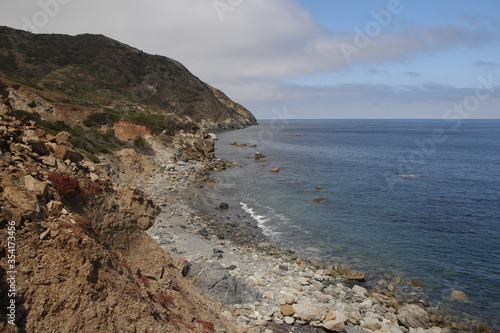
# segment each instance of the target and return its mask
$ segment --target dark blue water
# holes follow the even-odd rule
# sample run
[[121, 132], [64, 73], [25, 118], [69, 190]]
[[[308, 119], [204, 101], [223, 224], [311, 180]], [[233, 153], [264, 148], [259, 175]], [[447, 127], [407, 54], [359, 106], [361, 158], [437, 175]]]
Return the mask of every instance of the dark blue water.
[[[500, 120], [470, 120], [455, 124], [434, 120], [348, 120], [302, 121], [273, 120], [261, 121], [261, 125], [237, 131], [218, 133], [217, 156], [245, 165], [217, 175], [226, 194], [232, 196], [232, 200], [254, 215], [266, 233], [279, 245], [326, 258], [335, 257], [366, 269], [379, 268], [421, 280], [425, 285], [425, 291], [434, 302], [446, 302], [447, 297], [454, 288], [464, 291], [472, 298], [468, 304], [449, 304], [456, 309], [482, 319], [499, 329], [500, 305]], [[258, 148], [239, 148], [228, 144], [233, 141], [258, 144]], [[248, 159], [257, 150], [267, 157], [266, 163]], [[312, 199], [321, 197], [329, 200], [320, 204], [310, 203]], [[280, 167], [280, 173], [267, 172], [274, 167]], [[325, 190], [316, 190], [321, 185]]]

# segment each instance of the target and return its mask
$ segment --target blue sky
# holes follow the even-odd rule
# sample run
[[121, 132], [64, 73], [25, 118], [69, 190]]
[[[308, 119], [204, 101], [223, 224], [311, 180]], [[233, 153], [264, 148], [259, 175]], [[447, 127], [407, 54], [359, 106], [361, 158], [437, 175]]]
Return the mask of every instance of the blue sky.
[[[231, 98], [247, 107], [260, 119], [271, 118], [279, 114], [294, 118], [444, 118], [451, 116], [466, 118], [500, 118], [500, 0], [467, 1], [463, 0], [355, 0], [150, 0], [141, 2], [129, 0], [37, 0], [30, 1], [0, 0], [0, 24], [41, 33], [100, 33], [150, 53], [165, 55], [178, 60], [202, 80], [226, 92]], [[464, 112], [455, 111], [465, 108]]]

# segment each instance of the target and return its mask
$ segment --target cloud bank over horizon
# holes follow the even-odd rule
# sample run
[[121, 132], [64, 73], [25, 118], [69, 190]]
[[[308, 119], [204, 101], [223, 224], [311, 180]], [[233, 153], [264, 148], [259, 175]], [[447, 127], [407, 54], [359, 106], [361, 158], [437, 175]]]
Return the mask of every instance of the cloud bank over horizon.
[[408, 0], [360, 1], [356, 6], [325, 1], [310, 2], [289, 0], [213, 0], [149, 0], [145, 2], [122, 0], [97, 1], [93, 0], [41, 0], [32, 2], [8, 0], [0, 0], [0, 24], [41, 33], [65, 33], [69, 34], [92, 33], [102, 34], [147, 52], [177, 59], [202, 80], [225, 91], [230, 97], [249, 108], [259, 118], [273, 117], [271, 109], [285, 107], [298, 118], [441, 118], [449, 107], [474, 95], [482, 80], [489, 80], [488, 97], [480, 100], [469, 118], [500, 118], [500, 65], [497, 58], [500, 53], [500, 18], [491, 16], [500, 5], [493, 0], [474, 6], [462, 1], [445, 5], [426, 0], [416, 4]]

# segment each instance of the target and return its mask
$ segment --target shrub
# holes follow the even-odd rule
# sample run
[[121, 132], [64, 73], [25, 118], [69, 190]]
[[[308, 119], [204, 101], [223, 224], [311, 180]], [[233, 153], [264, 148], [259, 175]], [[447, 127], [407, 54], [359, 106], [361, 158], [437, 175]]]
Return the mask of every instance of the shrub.
[[37, 105], [36, 101], [32, 100], [34, 101], [31, 101], [30, 104], [29, 102], [27, 106], [31, 108], [35, 108]]
[[92, 224], [92, 219], [87, 216], [80, 216], [75, 219], [76, 221], [76, 225], [82, 229], [86, 234], [90, 234], [94, 233], [94, 230]]
[[159, 300], [158, 300], [160, 304], [161, 305], [167, 309], [172, 306], [173, 306], [174, 303], [173, 298], [172, 296], [164, 292], [161, 292], [159, 295]]
[[193, 122], [189, 121], [183, 124], [183, 128], [186, 132], [195, 133], [199, 128], [197, 124]]
[[109, 111], [96, 112], [92, 114], [86, 119], [83, 122], [84, 125], [88, 127], [103, 125], [108, 125], [112, 124], [120, 119], [119, 115], [114, 111], [112, 110], [107, 110]]
[[132, 269], [130, 265], [128, 263], [123, 257], [122, 259], [122, 263], [123, 267], [127, 270], [127, 272], [131, 274], [132, 273]]
[[140, 279], [143, 284], [148, 287], [150, 286], [149, 278], [147, 276], [143, 275], [142, 275]]
[[82, 193], [82, 189], [81, 188], [78, 180], [66, 174], [58, 173], [53, 173], [48, 175], [49, 179], [55, 187], [56, 190], [61, 197], [62, 198], [69, 199], [73, 198]]
[[101, 191], [102, 190], [100, 185], [98, 182], [90, 181], [86, 183], [86, 185], [82, 192], [85, 196], [92, 196]]
[[143, 114], [129, 114], [125, 119], [129, 121], [137, 124], [142, 125], [150, 129], [152, 133], [157, 133], [161, 132], [164, 128], [165, 122], [165, 118], [163, 115], [155, 114], [147, 114], [141, 113]]
[[34, 112], [30, 112], [22, 110], [14, 110], [13, 113], [14, 117], [20, 120], [24, 119], [36, 121], [37, 122], [41, 120], [41, 116], [38, 113]]

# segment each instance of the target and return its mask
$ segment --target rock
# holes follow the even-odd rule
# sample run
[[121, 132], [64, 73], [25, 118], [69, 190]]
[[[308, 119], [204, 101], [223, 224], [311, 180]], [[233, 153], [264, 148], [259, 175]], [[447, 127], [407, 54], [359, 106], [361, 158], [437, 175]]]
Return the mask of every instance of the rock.
[[147, 216], [142, 216], [137, 219], [137, 226], [138, 226], [140, 230], [144, 230], [145, 231], [149, 229], [153, 226], [154, 222], [154, 220]]
[[272, 291], [268, 290], [266, 291], [264, 291], [262, 295], [262, 298], [264, 302], [270, 303], [274, 302], [275, 299], [274, 294]]
[[45, 142], [41, 140], [30, 140], [29, 143], [33, 151], [34, 151], [41, 155], [48, 155], [51, 153], [45, 144]]
[[472, 327], [472, 332], [475, 333], [490, 333], [492, 332], [492, 328], [487, 323], [483, 322], [484, 323], [479, 323], [473, 326]]
[[337, 312], [335, 314], [335, 319], [328, 320], [323, 323], [322, 327], [328, 330], [332, 331], [341, 332], [345, 330], [345, 322], [347, 321], [347, 317], [344, 314]]
[[295, 312], [294, 308], [290, 305], [283, 305], [280, 310], [281, 314], [284, 316], [291, 316], [295, 314]]
[[228, 209], [229, 207], [228, 203], [225, 202], [221, 202], [219, 206], [220, 209]]
[[325, 198], [313, 198], [315, 199], [311, 199], [310, 202], [313, 203], [322, 203], [327, 201], [329, 199]]
[[316, 186], [316, 190], [320, 191], [325, 190], [325, 188], [321, 186]]
[[412, 279], [411, 282], [412, 285], [423, 287], [425, 285], [422, 282], [417, 279]]
[[206, 237], [210, 236], [209, 235], [208, 230], [207, 232], [206, 228], [204, 228], [198, 231], [198, 232], [201, 236]]
[[312, 293], [312, 297], [317, 301], [320, 303], [328, 303], [330, 299], [330, 297], [322, 292], [320, 291], [315, 291]]
[[426, 311], [417, 305], [413, 304], [407, 304], [399, 309], [397, 313], [397, 317], [401, 324], [408, 328], [420, 328], [418, 327], [426, 328], [428, 327], [429, 321], [428, 315]]
[[374, 332], [379, 330], [381, 329], [381, 325], [380, 325], [376, 323], [372, 323], [367, 325], [367, 328]]
[[280, 170], [280, 168], [276, 167], [271, 169], [270, 168], [269, 172], [274, 173], [278, 173]]
[[326, 306], [312, 303], [310, 301], [306, 301], [294, 305], [293, 307], [296, 313], [302, 320], [310, 322], [311, 321], [322, 321], [326, 316], [327, 310]]
[[192, 263], [186, 276], [195, 278], [194, 285], [202, 292], [209, 294], [217, 300], [224, 304], [237, 304], [254, 303], [262, 299], [261, 295], [253, 288], [251, 287], [242, 280], [234, 276], [231, 276], [228, 270], [218, 263], [215, 262], [211, 263]]
[[57, 145], [54, 152], [56, 156], [63, 160], [70, 160], [71, 162], [78, 163], [80, 162], [84, 159], [83, 155], [75, 151], [69, 147], [65, 145]]
[[42, 160], [42, 163], [48, 166], [52, 167], [56, 167], [57, 165], [57, 161], [54, 156], [50, 155], [51, 156], [43, 156], [41, 160]]
[[358, 285], [354, 285], [352, 288], [352, 290], [357, 296], [362, 297], [366, 296], [367, 292], [368, 291], [364, 288]]
[[455, 290], [450, 293], [449, 298], [450, 300], [462, 302], [467, 302], [469, 299], [468, 295], [464, 292], [460, 290]]
[[189, 270], [189, 264], [186, 259], [182, 258], [172, 258], [172, 262], [175, 267], [180, 271], [183, 276], [186, 276]]
[[40, 240], [43, 240], [48, 237], [49, 233], [50, 233], [51, 229], [49, 229], [45, 230], [41, 235], [40, 233]]
[[370, 299], [368, 299], [359, 304], [359, 308], [362, 309], [371, 308], [373, 304], [373, 301]]
[[55, 136], [55, 140], [58, 145], [66, 145], [69, 143], [70, 133], [66, 132], [67, 131], [62, 131]]
[[257, 160], [265, 159], [265, 157], [262, 153], [258, 152], [255, 152], [254, 157]]
[[363, 272], [352, 270], [345, 268], [337, 268], [337, 272], [342, 276], [342, 278], [349, 280], [358, 281], [363, 282], [366, 278], [365, 274]]

